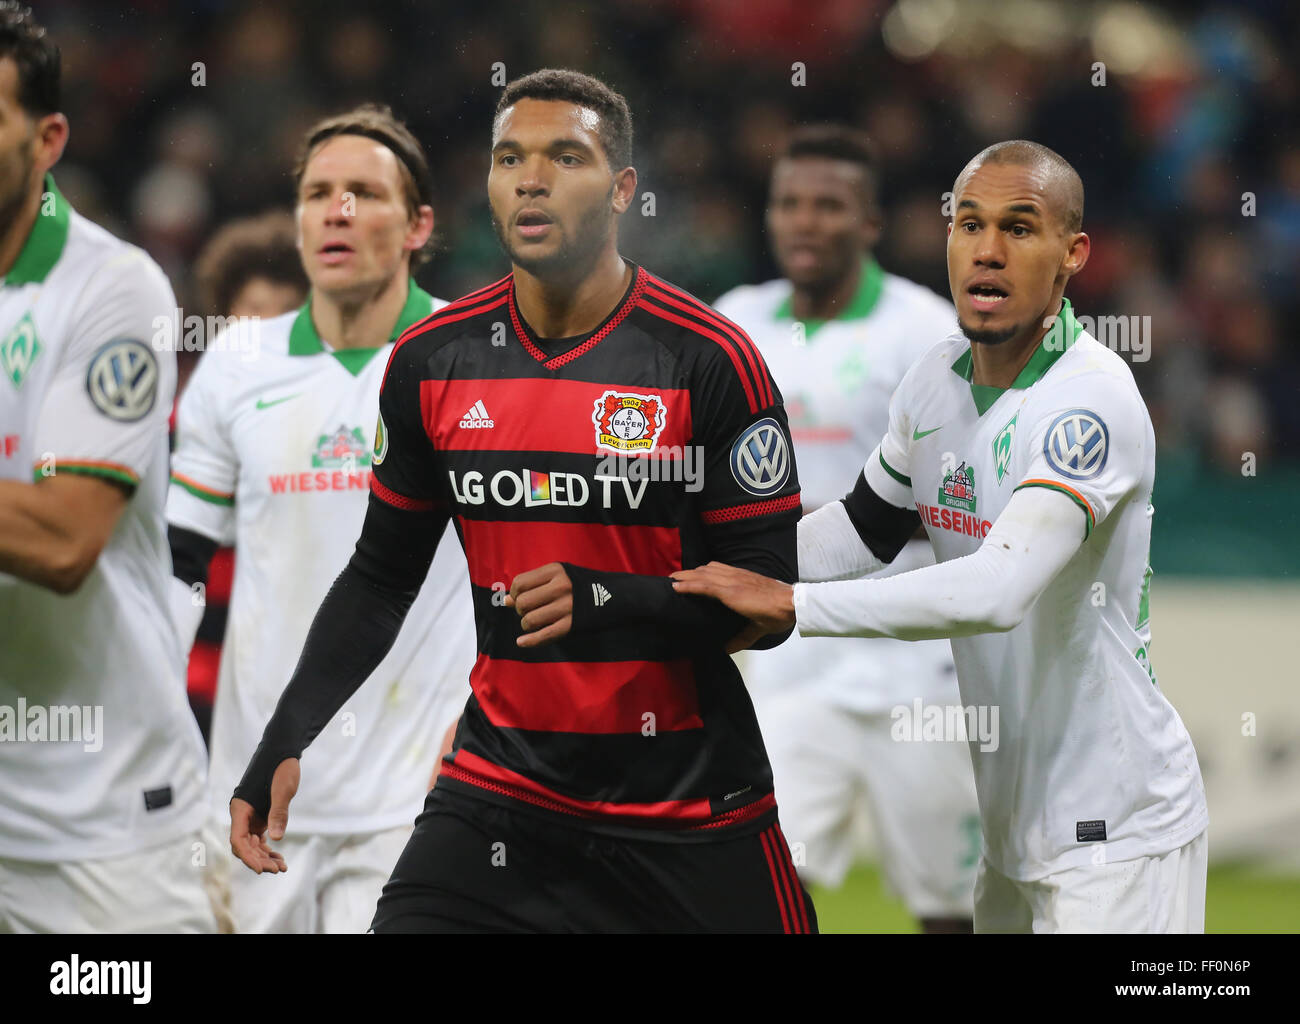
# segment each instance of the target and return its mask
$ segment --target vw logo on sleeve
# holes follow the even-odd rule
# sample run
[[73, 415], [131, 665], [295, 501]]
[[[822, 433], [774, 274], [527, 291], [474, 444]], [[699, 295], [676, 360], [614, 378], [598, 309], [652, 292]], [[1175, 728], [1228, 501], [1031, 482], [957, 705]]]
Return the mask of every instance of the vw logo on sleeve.
[[784, 432], [774, 419], [767, 417], [753, 424], [733, 445], [730, 460], [733, 477], [744, 490], [756, 496], [767, 496], [781, 489], [789, 477], [791, 458]]
[[1105, 466], [1108, 450], [1108, 430], [1099, 416], [1089, 410], [1075, 409], [1059, 415], [1045, 434], [1044, 453], [1050, 466], [1064, 476], [1078, 480], [1087, 479], [1098, 475]]
[[157, 391], [159, 372], [155, 355], [147, 345], [137, 340], [124, 338], [111, 341], [100, 348], [91, 361], [86, 380], [87, 391], [96, 408], [112, 419], [123, 422], [137, 421], [152, 409]]

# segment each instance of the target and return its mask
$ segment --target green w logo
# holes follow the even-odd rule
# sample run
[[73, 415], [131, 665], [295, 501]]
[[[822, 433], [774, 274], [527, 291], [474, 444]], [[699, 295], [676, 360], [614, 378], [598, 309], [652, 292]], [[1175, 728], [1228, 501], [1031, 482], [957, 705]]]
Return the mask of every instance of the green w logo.
[[992, 444], [997, 480], [999, 484], [1009, 470], [1012, 450], [1012, 445], [1018, 416], [1018, 412], [1002, 429], [994, 439]]
[[0, 343], [0, 369], [16, 388], [21, 389], [28, 372], [42, 349], [37, 337], [34, 324], [28, 312]]

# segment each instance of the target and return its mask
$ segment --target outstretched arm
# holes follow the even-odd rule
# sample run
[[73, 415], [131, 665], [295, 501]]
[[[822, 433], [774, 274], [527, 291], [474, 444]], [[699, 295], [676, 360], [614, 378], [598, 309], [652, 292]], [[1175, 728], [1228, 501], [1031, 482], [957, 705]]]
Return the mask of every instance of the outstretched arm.
[[884, 579], [788, 585], [718, 563], [673, 575], [678, 591], [711, 596], [770, 630], [796, 623], [802, 635], [884, 637], [912, 640], [957, 637], [1010, 630], [1020, 623], [1036, 600], [1077, 551], [1087, 535], [1085, 514], [1073, 500], [1057, 491], [1029, 487], [1016, 492], [976, 553]]

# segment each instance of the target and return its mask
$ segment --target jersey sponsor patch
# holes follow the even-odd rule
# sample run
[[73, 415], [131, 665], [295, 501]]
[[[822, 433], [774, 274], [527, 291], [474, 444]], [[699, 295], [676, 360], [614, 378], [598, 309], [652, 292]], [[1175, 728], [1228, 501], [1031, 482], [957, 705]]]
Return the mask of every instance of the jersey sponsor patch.
[[734, 444], [731, 453], [730, 464], [734, 479], [748, 493], [758, 496], [766, 496], [780, 490], [789, 478], [791, 463], [790, 451], [783, 431], [778, 423], [769, 416], [751, 425]]
[[1091, 410], [1075, 409], [1059, 415], [1047, 430], [1044, 440], [1044, 453], [1049, 465], [1058, 473], [1072, 479], [1087, 479], [1097, 476], [1104, 468], [1108, 452], [1108, 430], [1101, 418]]
[[157, 393], [159, 370], [155, 355], [149, 346], [135, 339], [123, 338], [112, 340], [101, 347], [91, 360], [86, 379], [86, 389], [94, 406], [111, 419], [121, 422], [132, 422], [141, 419], [152, 409]]
[[372, 465], [376, 466], [382, 463], [388, 449], [388, 437], [381, 412], [377, 417], [374, 439]]
[[370, 455], [360, 426], [348, 429], [343, 423], [331, 434], [320, 434], [312, 452], [311, 463], [314, 468], [337, 468], [354, 470], [358, 467], [370, 465]]
[[964, 462], [943, 478], [938, 496], [939, 505], [960, 509], [973, 514], [976, 510], [975, 479], [973, 469]]
[[8, 378], [15, 388], [21, 389], [28, 373], [42, 350], [31, 315], [27, 312], [0, 343], [0, 371]]
[[595, 403], [592, 420], [595, 427], [597, 447], [621, 453], [648, 453], [652, 450], [666, 423], [664, 403], [661, 395], [640, 395], [611, 391], [604, 393]]

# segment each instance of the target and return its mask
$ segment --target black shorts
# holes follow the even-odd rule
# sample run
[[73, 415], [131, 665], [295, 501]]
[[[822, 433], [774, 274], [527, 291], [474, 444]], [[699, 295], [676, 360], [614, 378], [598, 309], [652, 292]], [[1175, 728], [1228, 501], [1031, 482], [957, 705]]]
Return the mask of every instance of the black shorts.
[[381, 895], [371, 928], [375, 933], [566, 932], [701, 932], [816, 933], [818, 924], [812, 902], [796, 875], [774, 809], [739, 836], [718, 835], [692, 842], [639, 838], [637, 829], [598, 833], [546, 810], [490, 802], [452, 789], [440, 782], [427, 798], [412, 835]]

